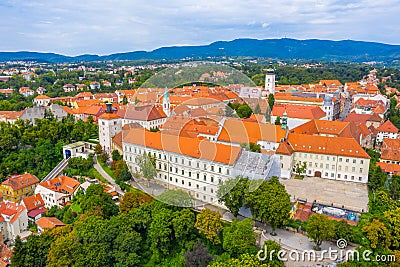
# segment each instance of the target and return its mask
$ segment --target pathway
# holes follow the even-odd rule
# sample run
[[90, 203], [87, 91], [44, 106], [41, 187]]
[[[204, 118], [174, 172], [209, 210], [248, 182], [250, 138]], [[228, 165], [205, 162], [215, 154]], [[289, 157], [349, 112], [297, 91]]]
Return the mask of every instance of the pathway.
[[116, 190], [116, 191], [119, 195], [124, 196], [125, 192], [123, 192], [118, 184], [116, 184], [114, 179], [104, 171], [104, 170], [100, 165], [98, 162], [97, 157], [95, 154], [94, 159], [94, 165], [93, 165], [96, 170], [100, 173], [100, 175], [114, 186], [115, 186]]

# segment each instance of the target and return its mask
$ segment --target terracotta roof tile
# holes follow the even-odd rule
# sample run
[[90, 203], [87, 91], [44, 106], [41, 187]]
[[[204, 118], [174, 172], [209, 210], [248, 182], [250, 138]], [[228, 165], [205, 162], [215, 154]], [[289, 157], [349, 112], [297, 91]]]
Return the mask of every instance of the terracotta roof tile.
[[61, 221], [55, 217], [43, 217], [39, 219], [36, 222], [37, 225], [44, 230], [45, 229], [50, 229], [55, 227], [64, 226], [66, 225]]
[[39, 193], [34, 195], [26, 197], [22, 200], [22, 201], [27, 210], [30, 211], [36, 209], [40, 207], [44, 207], [44, 202], [40, 194]]
[[40, 185], [50, 190], [57, 192], [68, 192], [69, 194], [73, 194], [79, 187], [80, 183], [76, 180], [67, 176], [60, 176], [53, 179], [42, 182], [38, 185]]
[[20, 175], [13, 175], [7, 178], [2, 184], [3, 185], [10, 186], [14, 191], [33, 185], [37, 184], [40, 182], [38, 178], [35, 176], [31, 174], [27, 173]]
[[399, 133], [399, 129], [389, 120], [388, 120], [376, 129], [380, 132]]
[[272, 115], [275, 116], [280, 116], [282, 117], [285, 111], [286, 111], [288, 118], [312, 119], [320, 119], [326, 116], [326, 114], [320, 107], [316, 106], [293, 105], [288, 105], [276, 104], [273, 107], [272, 111]]

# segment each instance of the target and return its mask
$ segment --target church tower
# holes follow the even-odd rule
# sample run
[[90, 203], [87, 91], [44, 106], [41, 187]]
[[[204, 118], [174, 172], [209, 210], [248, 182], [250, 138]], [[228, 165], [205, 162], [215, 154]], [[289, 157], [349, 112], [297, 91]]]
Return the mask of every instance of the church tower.
[[268, 67], [265, 79], [265, 90], [267, 91], [267, 95], [276, 93], [275, 92], [275, 75], [274, 71], [276, 71], [273, 69], [272, 62], [270, 62], [269, 69]]
[[164, 112], [167, 116], [168, 118], [170, 115], [170, 102], [168, 88], [166, 87], [164, 92], [163, 101], [163, 110]]

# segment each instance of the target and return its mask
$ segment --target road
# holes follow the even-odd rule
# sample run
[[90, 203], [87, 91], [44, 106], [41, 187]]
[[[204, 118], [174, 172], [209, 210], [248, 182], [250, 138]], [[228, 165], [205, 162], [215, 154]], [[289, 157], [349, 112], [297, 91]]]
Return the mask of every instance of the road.
[[114, 179], [109, 175], [105, 172], [98, 162], [97, 157], [95, 154], [94, 159], [94, 165], [93, 165], [96, 170], [101, 174], [103, 178], [110, 182], [114, 187], [115, 185], [116, 191], [117, 193], [122, 196], [126, 193], [124, 192], [123, 192], [118, 184], [116, 184]]
[[342, 121], [347, 117], [350, 112], [352, 102], [351, 97], [347, 97], [349, 98], [346, 98], [343, 109], [339, 116], [339, 119]]

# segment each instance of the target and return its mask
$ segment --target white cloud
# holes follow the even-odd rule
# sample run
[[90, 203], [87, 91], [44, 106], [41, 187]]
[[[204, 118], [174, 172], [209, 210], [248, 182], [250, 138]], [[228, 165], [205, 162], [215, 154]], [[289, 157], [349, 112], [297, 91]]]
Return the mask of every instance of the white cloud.
[[65, 54], [95, 53], [104, 54], [115, 52], [138, 50], [148, 50], [173, 44], [204, 44], [218, 40], [228, 40], [245, 37], [262, 38], [275, 38], [288, 37], [306, 39], [311, 38], [371, 40], [392, 43], [400, 43], [400, 32], [396, 18], [400, 10], [400, 0], [375, 1], [369, 0], [293, 0], [269, 1], [251, 0], [247, 1], [223, 0], [214, 1], [204, 0], [176, 0], [172, 1], [156, 0], [143, 1], [135, 0], [39, 0], [10, 0], [0, 3], [0, 34], [2, 38], [0, 45], [0, 51], [30, 50], [58, 52]]

